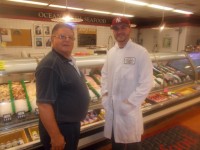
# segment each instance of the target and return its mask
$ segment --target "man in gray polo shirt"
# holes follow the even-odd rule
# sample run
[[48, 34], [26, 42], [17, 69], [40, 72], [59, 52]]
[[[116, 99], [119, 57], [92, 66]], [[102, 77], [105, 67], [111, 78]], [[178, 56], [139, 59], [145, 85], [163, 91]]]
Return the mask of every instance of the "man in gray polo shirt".
[[51, 42], [52, 40], [52, 50], [39, 64], [36, 70], [35, 77], [36, 75], [37, 102], [38, 107], [40, 116], [39, 123], [39, 129], [41, 141], [45, 149], [54, 149], [59, 150], [63, 149], [68, 150], [76, 150], [77, 148], [80, 132], [80, 121], [84, 119], [87, 113], [89, 102], [89, 97], [88, 90], [86, 86], [84, 76], [78, 69], [76, 65], [75, 60], [71, 55], [74, 44], [74, 32], [72, 27], [66, 24], [60, 23], [55, 25], [52, 31]]

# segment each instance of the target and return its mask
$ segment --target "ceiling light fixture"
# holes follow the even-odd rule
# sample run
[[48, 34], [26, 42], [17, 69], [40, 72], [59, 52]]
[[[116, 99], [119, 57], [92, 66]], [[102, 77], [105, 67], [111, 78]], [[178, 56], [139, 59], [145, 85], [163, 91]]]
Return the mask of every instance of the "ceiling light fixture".
[[58, 5], [50, 4], [49, 7], [61, 8], [66, 9], [67, 8], [68, 9], [75, 10], [79, 10], [79, 11], [83, 10], [83, 8], [69, 7], [64, 6], [60, 5]]
[[[50, 19], [55, 22], [70, 23], [74, 23], [81, 22], [84, 20], [80, 18], [73, 18], [70, 14], [68, 10], [67, 0], [66, 1], [66, 11], [62, 18], [56, 18]], [[73, 7], [68, 7], [71, 8]]]
[[180, 10], [175, 9], [175, 10], [172, 11], [175, 12], [185, 14], [193, 14], [193, 12], [186, 11]]
[[134, 17], [134, 15], [125, 14], [117, 13], [111, 13], [112, 15], [119, 16], [132, 17]]
[[163, 31], [165, 27], [164, 16], [164, 12], [163, 10], [161, 23], [159, 28], [161, 28], [158, 30]]
[[163, 10], [169, 10], [167, 11], [172, 10], [174, 9], [172, 8], [163, 6], [154, 4], [151, 4], [147, 6], [150, 7]]
[[148, 3], [138, 1], [134, 0], [116, 0], [118, 1], [132, 4], [143, 6], [148, 5]]
[[97, 13], [108, 14], [110, 14], [110, 12], [103, 11], [93, 10], [89, 9], [85, 9], [84, 11]]
[[47, 6], [49, 4], [47, 3], [37, 2], [33, 1], [23, 0], [6, 0], [8, 1], [21, 3], [25, 3], [29, 4], [40, 5]]

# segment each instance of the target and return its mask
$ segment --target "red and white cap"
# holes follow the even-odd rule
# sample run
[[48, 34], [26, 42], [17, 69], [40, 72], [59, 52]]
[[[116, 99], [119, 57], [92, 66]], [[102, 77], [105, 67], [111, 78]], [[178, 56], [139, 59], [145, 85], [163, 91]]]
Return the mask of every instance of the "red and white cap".
[[120, 24], [127, 24], [128, 26], [132, 25], [130, 24], [130, 20], [125, 17], [117, 17], [112, 20], [111, 28], [112, 28], [117, 25]]

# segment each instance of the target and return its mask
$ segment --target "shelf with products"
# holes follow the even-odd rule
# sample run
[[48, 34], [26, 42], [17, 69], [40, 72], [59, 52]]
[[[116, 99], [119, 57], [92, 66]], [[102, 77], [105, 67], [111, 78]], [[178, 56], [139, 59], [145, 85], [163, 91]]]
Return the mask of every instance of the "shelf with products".
[[[142, 107], [142, 109], [144, 116], [144, 122], [148, 123], [154, 120], [162, 117], [168, 114], [179, 110], [199, 102], [200, 100], [194, 98], [200, 95], [198, 88], [200, 86], [196, 83], [195, 68], [190, 62], [185, 53], [160, 53], [150, 55], [153, 62], [154, 70], [154, 81], [155, 85]], [[36, 97], [35, 98], [36, 93], [34, 79], [34, 72], [39, 59], [16, 59], [7, 60], [0, 60], [3, 64], [3, 69], [0, 70], [0, 90], [3, 94], [5, 98], [0, 98], [0, 135], [9, 133], [17, 129], [24, 129], [29, 139], [32, 135], [28, 131], [37, 127], [38, 117], [37, 106], [35, 105]], [[106, 58], [105, 54], [100, 56], [96, 56], [76, 57], [78, 67], [85, 74], [86, 82], [87, 83], [91, 99], [88, 114], [84, 121], [82, 122], [81, 133], [81, 137], [79, 145], [80, 148], [84, 147], [89, 144], [103, 139], [104, 114], [104, 110], [102, 109], [100, 92], [101, 88], [100, 83], [100, 71]], [[21, 86], [21, 92], [19, 87], [15, 87], [19, 92], [18, 93], [24, 93], [24, 97], [18, 98], [20, 104], [24, 105], [25, 101], [27, 104], [27, 94], [28, 96], [28, 100], [31, 105], [31, 110], [29, 107], [22, 111], [20, 107], [15, 107], [15, 112], [12, 107], [10, 99], [10, 93], [13, 89], [12, 86], [16, 84], [16, 83]], [[39, 140], [35, 139], [36, 140], [31, 140], [23, 146], [19, 145], [20, 149], [30, 147], [36, 147], [40, 145]], [[4, 116], [9, 118], [6, 114], [10, 114], [12, 120], [4, 122]], [[18, 118], [16, 110], [20, 110], [20, 115], [25, 115], [25, 118]], [[14, 102], [14, 107], [17, 100], [16, 92], [13, 92]], [[4, 106], [6, 104], [9, 109], [7, 113]], [[25, 87], [21, 85], [24, 83]]]

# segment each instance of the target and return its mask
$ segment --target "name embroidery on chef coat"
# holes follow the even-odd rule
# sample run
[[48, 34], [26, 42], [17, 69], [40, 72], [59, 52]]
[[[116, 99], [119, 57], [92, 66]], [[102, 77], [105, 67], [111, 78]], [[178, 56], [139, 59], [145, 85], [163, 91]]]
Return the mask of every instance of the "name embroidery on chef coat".
[[136, 61], [136, 58], [134, 57], [125, 57], [124, 60], [124, 64], [127, 64], [134, 65]]

